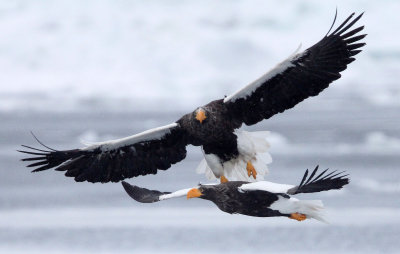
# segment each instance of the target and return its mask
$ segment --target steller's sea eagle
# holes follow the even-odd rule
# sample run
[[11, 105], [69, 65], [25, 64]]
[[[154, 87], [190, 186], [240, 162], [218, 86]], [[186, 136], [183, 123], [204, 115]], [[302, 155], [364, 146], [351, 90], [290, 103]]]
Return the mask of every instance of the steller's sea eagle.
[[261, 181], [255, 182], [231, 181], [219, 184], [212, 184], [200, 185], [194, 188], [185, 189], [174, 192], [162, 192], [155, 190], [150, 190], [132, 185], [122, 180], [122, 185], [130, 197], [139, 202], [144, 203], [152, 203], [172, 198], [185, 196], [189, 199], [195, 197], [211, 201], [216, 204], [219, 209], [227, 213], [234, 214], [240, 214], [258, 217], [271, 217], [282, 216], [301, 221], [307, 218], [313, 218], [324, 222], [324, 220], [321, 214], [323, 207], [321, 200], [300, 200], [290, 196], [301, 193], [311, 193], [336, 189], [340, 189], [349, 182], [347, 175], [343, 175], [343, 172], [337, 173], [334, 171], [326, 174], [327, 169], [315, 177], [318, 170], [318, 165], [308, 178], [308, 170], [306, 170], [302, 180], [298, 186]]
[[228, 179], [252, 181], [263, 179], [258, 176], [264, 174], [266, 170], [262, 162], [257, 164], [259, 153], [265, 152], [269, 144], [261, 142], [246, 132], [237, 131], [243, 124], [252, 125], [291, 108], [308, 97], [316, 96], [332, 82], [342, 77], [340, 72], [344, 71], [365, 44], [360, 42], [367, 34], [358, 34], [364, 27], [351, 28], [364, 14], [354, 17], [354, 12], [331, 33], [335, 20], [326, 35], [316, 44], [300, 53], [295, 53], [255, 81], [223, 99], [215, 100], [185, 115], [175, 122], [161, 127], [148, 130], [138, 134], [120, 139], [102, 142], [78, 149], [67, 150], [41, 149], [25, 146], [28, 150], [19, 151], [34, 156], [22, 160], [34, 162], [27, 167], [36, 167], [32, 172], [36, 172], [53, 168], [58, 171], [66, 171], [65, 176], [74, 177], [76, 181], [103, 182], [114, 182], [141, 175], [156, 174], [158, 170], [165, 170], [185, 158], [187, 145], [201, 146], [203, 151], [206, 163], [212, 174], [223, 182]]

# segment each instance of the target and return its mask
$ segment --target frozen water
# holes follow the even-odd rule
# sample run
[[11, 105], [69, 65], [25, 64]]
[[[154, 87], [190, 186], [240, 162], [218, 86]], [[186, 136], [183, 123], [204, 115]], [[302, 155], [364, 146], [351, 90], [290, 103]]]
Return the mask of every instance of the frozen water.
[[[116, 253], [133, 253], [198, 253], [202, 252], [219, 253], [223, 250], [230, 253], [251, 253], [265, 251], [276, 253], [304, 253], [308, 252], [329, 253], [337, 252], [350, 253], [397, 253], [399, 249], [400, 223], [398, 215], [400, 211], [398, 197], [400, 189], [399, 151], [396, 147], [397, 140], [400, 136], [397, 128], [399, 120], [391, 115], [391, 109], [376, 109], [370, 110], [360, 110], [348, 115], [337, 112], [332, 116], [324, 109], [302, 109], [290, 111], [248, 129], [269, 130], [274, 132], [271, 142], [271, 152], [274, 160], [268, 180], [280, 183], [298, 184], [306, 168], [312, 168], [318, 164], [323, 168], [345, 170], [350, 174], [351, 183], [342, 190], [313, 194], [301, 194], [301, 199], [322, 199], [327, 209], [327, 218], [331, 225], [310, 221], [300, 223], [283, 218], [255, 218], [221, 213], [212, 203], [202, 200], [188, 200], [184, 198], [151, 204], [139, 204], [129, 198], [120, 184], [103, 184], [75, 183], [73, 179], [64, 177], [62, 172], [49, 171], [32, 175], [18, 159], [23, 156], [15, 152], [19, 144], [33, 145], [34, 141], [28, 130], [32, 130], [47, 144], [58, 149], [78, 147], [83, 136], [98, 141], [104, 138], [117, 138], [170, 122], [182, 113], [178, 112], [169, 114], [111, 113], [25, 113], [17, 112], [0, 114], [2, 121], [0, 152], [0, 253]], [[168, 170], [157, 174], [127, 180], [134, 184], [152, 189], [172, 191], [193, 186], [206, 180], [203, 175], [196, 175], [195, 169], [202, 156], [198, 148], [190, 147], [187, 159]], [[378, 117], [387, 124], [381, 126], [370, 120], [366, 126], [363, 119], [374, 119]], [[337, 144], [344, 144], [351, 148], [342, 153]], [[393, 148], [378, 152], [380, 147], [386, 144]], [[350, 123], [350, 115], [357, 115]]]
[[[2, 71], [0, 78], [0, 110], [35, 110], [64, 111], [85, 110], [130, 111], [138, 109], [156, 112], [161, 107], [165, 109], [189, 109], [230, 94], [259, 77], [293, 52], [300, 43], [306, 48], [320, 40], [327, 32], [333, 19], [335, 8], [338, 7], [338, 22], [342, 21], [352, 12], [367, 12], [358, 24], [366, 26], [365, 33], [369, 34], [364, 52], [358, 55], [357, 60], [332, 87], [325, 98], [340, 100], [359, 97], [373, 105], [386, 106], [400, 104], [400, 90], [398, 83], [400, 68], [400, 35], [394, 31], [400, 30], [400, 3], [395, 0], [389, 0], [384, 2], [358, 0], [333, 2], [296, 0], [285, 3], [281, 1], [206, 1], [100, 1], [89, 0], [82, 3], [73, 3], [61, 0], [36, 2], [18, 0], [0, 2], [0, 67]], [[330, 102], [319, 105], [331, 107]]]

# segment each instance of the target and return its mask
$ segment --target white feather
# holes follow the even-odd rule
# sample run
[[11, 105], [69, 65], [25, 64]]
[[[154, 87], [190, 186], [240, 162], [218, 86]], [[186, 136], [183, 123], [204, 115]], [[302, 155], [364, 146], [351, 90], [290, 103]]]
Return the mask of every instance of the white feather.
[[216, 155], [212, 154], [206, 154], [205, 155], [204, 150], [202, 150], [205, 158], [205, 160], [207, 163], [206, 171], [206, 175], [208, 179], [212, 180], [213, 176], [216, 178], [217, 178], [221, 177], [224, 173], [224, 169], [222, 164], [220, 160]]
[[[226, 162], [222, 163], [220, 159], [216, 155], [210, 154], [206, 154], [203, 152], [205, 158], [196, 169], [197, 173], [205, 173], [208, 180], [214, 180], [222, 175], [224, 175], [228, 180], [235, 181], [251, 181], [249, 182], [263, 180], [265, 175], [268, 174], [268, 168], [267, 164], [271, 163], [272, 159], [269, 153], [267, 153], [270, 146], [266, 139], [269, 134], [267, 131], [254, 132], [240, 131], [234, 131], [238, 139], [238, 146], [239, 156], [236, 158]], [[257, 172], [257, 176], [255, 180], [252, 176], [248, 176], [246, 168], [248, 161], [251, 161]]]
[[288, 214], [297, 213], [305, 214], [309, 218], [313, 218], [320, 221], [325, 222], [327, 221], [323, 217], [323, 211], [324, 207], [321, 200], [299, 200], [293, 197], [289, 198], [290, 199], [280, 196], [278, 200], [273, 203], [270, 207], [271, 209], [276, 210], [284, 214]]
[[151, 140], [160, 139], [172, 131], [170, 130], [178, 126], [177, 122], [171, 124], [167, 125], [147, 130], [138, 134], [119, 139], [102, 142], [95, 143], [89, 146], [82, 149], [83, 150], [93, 150], [99, 147], [103, 151], [107, 151], [117, 149], [124, 146], [128, 146], [136, 143]]
[[287, 193], [288, 190], [296, 186], [293, 185], [281, 184], [265, 181], [260, 181], [252, 183], [244, 184], [237, 188], [242, 192], [249, 191], [267, 191], [273, 193]]
[[[186, 196], [189, 191], [194, 188], [196, 188], [199, 186], [195, 186], [197, 187], [188, 188], [180, 190], [167, 194], [160, 195], [159, 198], [160, 201], [168, 199], [175, 198], [179, 197]], [[208, 185], [208, 186], [220, 184], [218, 183], [209, 183], [205, 184], [199, 184], [202, 185]]]
[[173, 192], [169, 194], [160, 195], [159, 198], [160, 201], [173, 198], [180, 197], [188, 195], [186, 194], [193, 188], [186, 188], [188, 189], [184, 189]]

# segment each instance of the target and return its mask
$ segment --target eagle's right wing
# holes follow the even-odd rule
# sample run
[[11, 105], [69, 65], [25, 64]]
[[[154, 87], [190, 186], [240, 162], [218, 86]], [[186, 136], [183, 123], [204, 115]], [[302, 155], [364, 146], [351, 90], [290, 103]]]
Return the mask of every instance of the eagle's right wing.
[[37, 167], [32, 172], [36, 172], [53, 168], [58, 171], [66, 171], [65, 176], [74, 177], [75, 181], [102, 182], [117, 182], [124, 179], [141, 175], [156, 174], [158, 170], [167, 170], [171, 165], [183, 160], [186, 156], [186, 147], [189, 139], [185, 130], [177, 123], [173, 123], [157, 128], [151, 129], [135, 135], [120, 139], [98, 143], [79, 149], [58, 151], [47, 147], [48, 150], [39, 149], [22, 145], [30, 150], [21, 150], [20, 152], [34, 156], [22, 159], [24, 161], [33, 161], [28, 167]]
[[341, 189], [345, 185], [349, 183], [349, 179], [346, 174], [342, 174], [345, 172], [338, 172], [334, 171], [327, 173], [328, 169], [324, 170], [323, 172], [319, 174], [315, 177], [319, 167], [318, 165], [313, 171], [308, 178], [308, 168], [306, 171], [299, 185], [292, 188], [287, 191], [287, 193], [292, 195], [300, 193], [311, 193], [325, 191], [335, 189]]

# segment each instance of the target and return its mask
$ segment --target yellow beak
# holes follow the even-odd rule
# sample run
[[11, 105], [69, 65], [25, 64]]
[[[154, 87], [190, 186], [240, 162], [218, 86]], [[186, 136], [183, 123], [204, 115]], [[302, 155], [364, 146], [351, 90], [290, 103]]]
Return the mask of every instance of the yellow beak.
[[194, 188], [190, 190], [189, 191], [187, 194], [187, 199], [194, 198], [196, 198], [202, 196], [202, 194], [200, 190], [196, 188]]
[[200, 109], [197, 111], [196, 118], [201, 124], [206, 118], [207, 118], [204, 110]]

